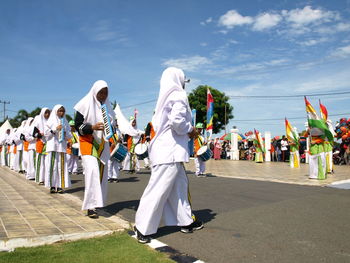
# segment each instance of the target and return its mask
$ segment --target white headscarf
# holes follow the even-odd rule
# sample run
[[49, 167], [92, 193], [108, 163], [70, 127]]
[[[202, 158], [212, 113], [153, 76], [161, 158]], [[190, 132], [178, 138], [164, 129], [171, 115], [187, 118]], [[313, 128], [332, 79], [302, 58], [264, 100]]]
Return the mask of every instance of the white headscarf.
[[[99, 91], [104, 88], [109, 88], [106, 82], [102, 80], [97, 80], [93, 85], [88, 94], [79, 101], [74, 107], [75, 110], [82, 114], [84, 118], [84, 122], [94, 125], [98, 122], [103, 122], [101, 107], [101, 103], [97, 100], [96, 96]], [[113, 123], [115, 119], [115, 114], [111, 106], [111, 104], [107, 96], [106, 100], [105, 100], [104, 104], [106, 104], [111, 123]], [[96, 141], [100, 142], [103, 135], [103, 131], [94, 130], [93, 135]]]
[[[56, 127], [60, 125], [61, 125], [61, 120], [58, 116], [57, 113], [60, 108], [65, 106], [60, 104], [54, 106], [51, 113], [49, 118], [46, 123], [46, 125], [49, 129], [54, 130], [56, 130]], [[62, 117], [63, 121], [62, 128], [66, 131], [70, 131], [70, 127], [66, 119], [65, 115]]]
[[17, 129], [16, 133], [18, 136], [18, 138], [20, 134], [24, 132], [24, 128], [26, 124], [27, 120], [23, 120], [21, 123], [21, 124]]
[[35, 117], [33, 124], [36, 128], [38, 128], [41, 133], [44, 133], [44, 131], [47, 121], [44, 116], [46, 111], [49, 110], [48, 108], [44, 107], [43, 109], [42, 107], [40, 114]]
[[28, 135], [32, 135], [32, 129], [31, 127], [33, 123], [30, 122], [32, 122], [34, 118], [33, 117], [29, 117], [27, 120], [25, 125], [23, 129], [23, 134]]
[[153, 114], [152, 123], [156, 133], [162, 120], [163, 109], [168, 101], [170, 94], [172, 99], [176, 98], [178, 100], [182, 100], [187, 105], [189, 112], [191, 112], [188, 101], [187, 94], [183, 88], [185, 81], [185, 76], [184, 72], [180, 69], [173, 67], [168, 67], [163, 73], [160, 82], [160, 90], [158, 100], [156, 106], [154, 116]]

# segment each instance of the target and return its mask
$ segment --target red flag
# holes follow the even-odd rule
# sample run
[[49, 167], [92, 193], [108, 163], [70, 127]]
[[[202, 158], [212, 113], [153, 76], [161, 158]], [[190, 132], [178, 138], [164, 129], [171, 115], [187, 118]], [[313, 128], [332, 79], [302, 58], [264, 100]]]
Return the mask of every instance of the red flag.
[[320, 100], [319, 99], [320, 110], [322, 118], [326, 121], [327, 121], [328, 117], [328, 112], [325, 106], [322, 104]]

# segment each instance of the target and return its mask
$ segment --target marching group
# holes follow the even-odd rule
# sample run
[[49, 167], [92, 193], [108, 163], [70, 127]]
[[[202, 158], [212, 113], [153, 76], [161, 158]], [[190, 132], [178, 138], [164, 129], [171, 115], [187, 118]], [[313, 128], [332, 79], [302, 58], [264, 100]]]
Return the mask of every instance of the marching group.
[[88, 93], [74, 106], [75, 118], [68, 122], [65, 116], [65, 107], [60, 104], [56, 105], [51, 109], [43, 108], [38, 116], [23, 121], [19, 127], [6, 130], [5, 134], [0, 134], [1, 155], [0, 160], [2, 166], [7, 166], [16, 172], [23, 173], [25, 177], [49, 188], [50, 193], [64, 193], [64, 189], [71, 186], [70, 175], [78, 172], [78, 159], [82, 162], [85, 186], [82, 210], [87, 210], [87, 216], [94, 218], [99, 217], [96, 209], [104, 207], [106, 202], [108, 181], [113, 182], [118, 182], [119, 170], [123, 169], [131, 173], [140, 169], [139, 161], [134, 149], [140, 144], [148, 144], [148, 155], [143, 156], [146, 168], [150, 168], [151, 162], [151, 177], [140, 201], [135, 220], [135, 232], [140, 243], [149, 242], [152, 234], [156, 233], [162, 218], [165, 225], [174, 225], [179, 226], [182, 233], [190, 233], [203, 227], [203, 223], [193, 215], [189, 195], [188, 180], [184, 167], [184, 162], [189, 162], [188, 139], [198, 139], [199, 132], [192, 124], [191, 112], [185, 90], [186, 77], [181, 69], [170, 67], [163, 72], [160, 83], [160, 91], [155, 111], [152, 120], [148, 125], [145, 132], [137, 129], [136, 124], [136, 119], [131, 117], [128, 129], [132, 132], [122, 134], [118, 127], [116, 115], [108, 99], [109, 84], [102, 80], [96, 81]]

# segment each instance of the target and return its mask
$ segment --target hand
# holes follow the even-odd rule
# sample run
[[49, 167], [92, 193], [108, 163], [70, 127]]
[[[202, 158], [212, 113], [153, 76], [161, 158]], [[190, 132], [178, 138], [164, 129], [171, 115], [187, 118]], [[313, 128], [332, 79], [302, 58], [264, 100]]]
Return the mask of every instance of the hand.
[[92, 125], [92, 129], [95, 130], [103, 130], [104, 128], [104, 126], [102, 122], [99, 122], [94, 125]]
[[62, 125], [58, 125], [56, 128], [57, 131], [60, 131], [62, 129]]
[[196, 138], [198, 137], [199, 133], [195, 127], [193, 127], [193, 130], [189, 133], [188, 134], [188, 135], [191, 139]]

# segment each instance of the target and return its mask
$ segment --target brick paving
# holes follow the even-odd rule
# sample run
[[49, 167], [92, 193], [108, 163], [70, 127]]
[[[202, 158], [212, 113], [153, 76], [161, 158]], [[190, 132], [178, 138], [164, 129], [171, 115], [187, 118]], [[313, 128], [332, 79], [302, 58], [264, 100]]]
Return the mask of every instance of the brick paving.
[[46, 236], [48, 240], [62, 240], [74, 236], [83, 238], [112, 232], [122, 230], [129, 227], [128, 223], [114, 216], [109, 215], [102, 211], [100, 212], [105, 216], [101, 216], [97, 219], [91, 219], [87, 217], [85, 212], [81, 210], [81, 200], [69, 194], [50, 194], [48, 189], [43, 186], [40, 186], [33, 181], [26, 180], [23, 175], [14, 172], [6, 168], [0, 167], [0, 250], [5, 248], [16, 247], [16, 242], [8, 242], [17, 238], [19, 246], [28, 243], [28, 247], [35, 240], [41, 240], [40, 245], [45, 239]]

